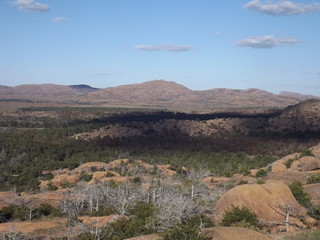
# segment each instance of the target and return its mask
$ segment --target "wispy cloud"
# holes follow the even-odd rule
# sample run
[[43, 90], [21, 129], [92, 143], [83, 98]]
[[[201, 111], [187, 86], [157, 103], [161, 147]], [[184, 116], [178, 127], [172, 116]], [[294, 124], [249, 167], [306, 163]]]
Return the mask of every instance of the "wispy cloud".
[[66, 17], [60, 16], [61, 17], [57, 17], [52, 20], [52, 22], [58, 23], [61, 22], [65, 21], [69, 21], [70, 20]]
[[89, 74], [92, 76], [96, 76], [100, 77], [104, 76], [108, 76], [111, 74], [105, 73], [93, 73]]
[[12, 5], [16, 6], [20, 9], [30, 11], [42, 12], [46, 12], [49, 11], [49, 6], [50, 5], [41, 3], [34, 1], [36, 0], [17, 0], [9, 3], [13, 4]]
[[298, 43], [301, 41], [300, 40], [292, 38], [277, 38], [272, 35], [267, 35], [263, 36], [256, 36], [243, 39], [236, 42], [236, 45], [239, 46], [249, 47], [256, 48], [271, 48], [279, 46], [289, 45], [293, 45]]
[[244, 5], [245, 8], [267, 14], [277, 16], [285, 16], [296, 15], [320, 11], [320, 2], [316, 2], [307, 4], [299, 3], [299, 4], [291, 2], [292, 1], [283, 1], [275, 3], [272, 2], [274, 1], [267, 1], [253, 0]]
[[179, 52], [192, 50], [190, 46], [180, 45], [139, 45], [134, 47], [134, 49], [138, 50], [151, 51], [168, 51]]
[[213, 35], [221, 35], [222, 33], [223, 32], [215, 31], [217, 32], [213, 32]]

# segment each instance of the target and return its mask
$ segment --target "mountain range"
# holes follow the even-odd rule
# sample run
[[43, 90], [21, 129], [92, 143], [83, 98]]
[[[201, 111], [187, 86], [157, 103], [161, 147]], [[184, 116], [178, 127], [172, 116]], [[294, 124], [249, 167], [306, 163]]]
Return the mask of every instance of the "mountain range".
[[63, 85], [47, 84], [29, 84], [12, 87], [4, 86], [0, 86], [0, 100], [24, 100], [40, 102], [49, 102], [93, 104], [103, 106], [115, 106], [142, 107], [189, 110], [208, 110], [213, 109], [226, 108], [285, 107], [298, 103], [302, 101], [319, 97], [297, 94], [299, 93], [281, 92], [279, 95], [258, 89], [253, 88], [244, 90], [239, 90], [220, 88], [205, 90], [192, 90], [175, 82], [162, 80], [155, 80], [137, 84], [123, 85], [116, 87], [111, 87], [102, 89], [94, 88], [84, 84], [67, 86]]

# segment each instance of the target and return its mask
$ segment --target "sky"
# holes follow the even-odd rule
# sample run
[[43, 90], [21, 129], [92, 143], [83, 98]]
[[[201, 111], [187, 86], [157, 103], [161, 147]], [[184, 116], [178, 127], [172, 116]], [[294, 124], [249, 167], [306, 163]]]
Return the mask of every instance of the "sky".
[[38, 84], [49, 83], [66, 85], [85, 84], [100, 88], [136, 83], [159, 79], [174, 81], [194, 90], [221, 88], [243, 89], [257, 88], [272, 92], [289, 91], [320, 96], [320, 1], [301, 0], [297, 1], [263, 0], [78, 0], [0, 0], [0, 85], [13, 86], [24, 84]]

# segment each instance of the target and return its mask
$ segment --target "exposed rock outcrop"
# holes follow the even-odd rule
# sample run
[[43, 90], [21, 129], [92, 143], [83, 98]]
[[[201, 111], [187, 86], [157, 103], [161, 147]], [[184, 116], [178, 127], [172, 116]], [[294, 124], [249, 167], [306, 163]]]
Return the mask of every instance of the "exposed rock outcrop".
[[211, 228], [203, 229], [203, 233], [208, 236], [213, 240], [275, 240], [272, 236], [265, 234], [260, 233], [249, 229], [236, 227], [215, 227]]
[[[252, 210], [260, 220], [265, 222], [268, 224], [276, 225], [280, 228], [285, 220], [286, 212], [286, 207], [288, 206], [291, 212], [290, 223], [298, 227], [304, 227], [304, 224], [295, 217], [300, 216], [306, 216], [306, 211], [295, 199], [287, 185], [276, 181], [269, 181], [265, 184], [251, 184], [241, 185], [234, 188], [225, 193], [218, 201], [214, 209], [216, 213], [216, 218], [217, 222], [221, 221], [225, 212], [230, 211], [235, 206], [242, 206]], [[275, 232], [281, 229], [273, 229]]]

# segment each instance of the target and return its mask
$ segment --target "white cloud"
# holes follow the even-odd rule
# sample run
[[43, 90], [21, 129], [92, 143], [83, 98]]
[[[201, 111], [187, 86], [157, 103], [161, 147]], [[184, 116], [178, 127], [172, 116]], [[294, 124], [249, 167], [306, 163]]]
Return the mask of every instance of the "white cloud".
[[192, 50], [190, 46], [178, 45], [138, 45], [140, 46], [136, 46], [133, 48], [137, 50], [152, 51], [170, 51], [179, 52]]
[[18, 0], [11, 2], [11, 3], [16, 6], [20, 9], [31, 11], [41, 12], [45, 12], [49, 11], [49, 6], [50, 5], [41, 3], [34, 1], [36, 0]]
[[61, 16], [59, 17], [57, 17], [52, 20], [52, 22], [59, 23], [59, 22], [68, 21], [69, 19], [65, 17]]
[[272, 2], [274, 1], [267, 1], [253, 0], [244, 5], [244, 7], [248, 9], [253, 10], [267, 14], [277, 16], [285, 16], [296, 15], [320, 11], [320, 2], [316, 2], [307, 4], [299, 3], [299, 4], [291, 2], [292, 1], [283, 1], [275, 3]]
[[298, 43], [301, 41], [300, 40], [292, 38], [277, 38], [272, 35], [267, 35], [263, 36], [257, 36], [251, 37], [237, 41], [236, 44], [238, 46], [250, 47], [255, 48], [271, 48], [279, 46], [289, 45], [293, 45]]

